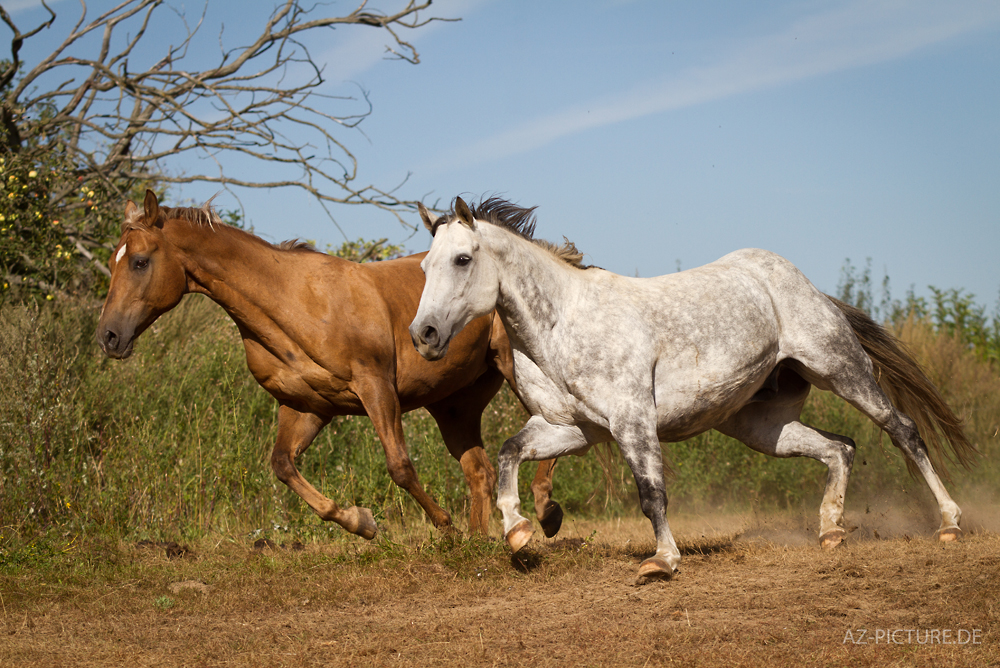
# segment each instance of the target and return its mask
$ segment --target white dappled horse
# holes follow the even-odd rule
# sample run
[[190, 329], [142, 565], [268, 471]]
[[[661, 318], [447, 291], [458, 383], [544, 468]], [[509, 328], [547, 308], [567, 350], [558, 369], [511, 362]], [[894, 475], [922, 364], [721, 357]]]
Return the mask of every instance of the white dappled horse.
[[421, 216], [435, 238], [422, 264], [427, 279], [410, 333], [420, 353], [429, 360], [443, 357], [452, 338], [471, 320], [496, 308], [513, 347], [515, 390], [532, 415], [522, 430], [504, 443], [499, 454], [498, 507], [502, 512], [506, 540], [516, 553], [532, 535], [531, 523], [521, 515], [517, 487], [518, 466], [523, 462], [583, 453], [595, 443], [615, 440], [636, 479], [642, 510], [653, 524], [657, 552], [640, 565], [639, 576], [672, 576], [681, 558], [664, 515], [667, 503], [660, 444], [688, 439], [713, 427], [756, 450], [777, 457], [807, 456], [822, 462], [830, 469], [820, 511], [819, 539], [824, 547], [835, 547], [845, 536], [842, 520], [845, 494], [856, 448], [852, 439], [805, 425], [798, 419], [811, 385], [834, 393], [860, 410], [885, 432], [927, 482], [941, 510], [940, 540], [958, 539], [961, 511], [939, 480], [917, 427], [938, 452], [944, 439], [964, 464], [976, 452], [964, 437], [960, 423], [918, 366], [891, 335], [864, 313], [820, 293], [791, 263], [771, 252], [753, 249], [734, 252], [706, 266], [655, 278], [631, 278], [580, 265], [581, 255], [569, 241], [561, 247], [533, 238], [534, 213], [494, 197], [471, 209], [458, 197], [452, 214], [436, 218], [421, 207]]

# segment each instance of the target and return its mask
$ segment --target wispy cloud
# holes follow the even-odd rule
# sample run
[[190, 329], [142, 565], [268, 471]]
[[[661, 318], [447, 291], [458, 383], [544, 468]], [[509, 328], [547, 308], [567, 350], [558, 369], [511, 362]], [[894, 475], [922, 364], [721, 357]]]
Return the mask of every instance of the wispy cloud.
[[[394, 57], [386, 47], [396, 48], [389, 34], [382, 30], [369, 29], [352, 30], [334, 46], [319, 54], [317, 61], [325, 65], [324, 73], [327, 79], [336, 84], [352, 80], [381, 62]], [[466, 16], [495, 0], [436, 0], [430, 8], [421, 13], [421, 19], [426, 19], [432, 16], [443, 18], [459, 18]], [[412, 33], [403, 28], [396, 27], [395, 31], [402, 39], [409, 42], [419, 49], [420, 43], [425, 43], [449, 23], [440, 21], [435, 21]], [[385, 13], [392, 13], [394, 8], [384, 8]]]
[[[35, 9], [42, 9], [42, 5], [41, 0], [4, 0], [3, 5], [11, 16]], [[65, 0], [47, 0], [47, 4], [52, 8], [61, 3]]]
[[531, 120], [470, 145], [460, 146], [438, 157], [419, 171], [434, 171], [434, 165], [449, 164], [460, 156], [464, 163], [481, 162], [528, 152], [567, 136], [645, 116], [688, 107], [741, 94], [776, 87], [836, 72], [893, 60], [975, 30], [995, 28], [1000, 21], [1000, 4], [993, 1], [958, 3], [856, 0], [831, 11], [799, 18], [782, 30], [748, 39], [714, 63], [693, 68], [604, 97], [588, 100]]

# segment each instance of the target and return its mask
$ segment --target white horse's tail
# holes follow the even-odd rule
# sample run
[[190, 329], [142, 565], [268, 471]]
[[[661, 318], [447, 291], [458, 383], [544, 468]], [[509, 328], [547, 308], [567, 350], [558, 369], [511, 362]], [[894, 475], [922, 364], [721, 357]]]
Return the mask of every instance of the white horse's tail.
[[[863, 348], [873, 362], [877, 383], [895, 407], [914, 421], [929, 450], [928, 454], [935, 469], [946, 475], [943, 440], [947, 442], [959, 463], [968, 468], [975, 462], [978, 452], [965, 436], [962, 420], [956, 416], [904, 344], [861, 310], [828, 296], [831, 301], [844, 314]], [[915, 475], [917, 471], [907, 458], [908, 470]]]

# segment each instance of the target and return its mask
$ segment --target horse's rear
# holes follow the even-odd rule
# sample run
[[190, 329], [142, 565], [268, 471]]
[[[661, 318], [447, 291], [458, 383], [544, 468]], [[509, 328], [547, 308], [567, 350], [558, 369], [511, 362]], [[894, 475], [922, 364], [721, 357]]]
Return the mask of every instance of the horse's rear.
[[[806, 456], [822, 461], [831, 470], [820, 511], [820, 543], [826, 548], [839, 544], [846, 534], [842, 524], [843, 504], [856, 446], [850, 438], [818, 430], [798, 421], [810, 385], [835, 393], [869, 417], [906, 456], [908, 465], [923, 476], [939, 505], [941, 523], [937, 533], [942, 541], [959, 538], [961, 511], [951, 498], [935, 470], [932, 460], [943, 461], [936, 453], [947, 443], [962, 463], [970, 461], [974, 450], [966, 439], [957, 418], [916, 363], [895, 338], [863, 312], [820, 293], [793, 264], [772, 253], [752, 249], [727, 255], [719, 264], [740, 266], [768, 293], [778, 330], [776, 364], [748, 403], [716, 428], [757, 450], [777, 457]], [[935, 447], [934, 453], [928, 450], [925, 438]]]

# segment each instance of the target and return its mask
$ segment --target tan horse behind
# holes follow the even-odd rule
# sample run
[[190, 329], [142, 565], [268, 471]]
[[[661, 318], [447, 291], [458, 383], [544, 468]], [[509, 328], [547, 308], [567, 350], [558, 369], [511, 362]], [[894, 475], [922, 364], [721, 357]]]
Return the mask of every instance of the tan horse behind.
[[[369, 415], [383, 446], [391, 479], [415, 498], [437, 528], [451, 527], [451, 517], [424, 491], [407, 453], [401, 422], [402, 413], [425, 406], [437, 422], [448, 450], [459, 462], [471, 492], [470, 531], [486, 534], [496, 474], [484, 451], [480, 430], [481, 413], [506, 379], [512, 380], [511, 352], [504, 328], [494, 313], [474, 320], [454, 342], [446, 360], [432, 363], [424, 360], [413, 348], [407, 328], [415, 314], [425, 279], [419, 264], [424, 254], [379, 263], [357, 264], [311, 250], [303, 244], [272, 245], [251, 234], [223, 224], [207, 204], [204, 208], [161, 208], [154, 193], [147, 190], [142, 211], [131, 200], [126, 204], [122, 236], [109, 263], [112, 279], [97, 331], [99, 343], [109, 357], [124, 359], [132, 353], [134, 340], [161, 315], [174, 307], [189, 292], [205, 294], [225, 309], [238, 326], [252, 375], [280, 404], [278, 434], [271, 458], [272, 470], [324, 520], [336, 522], [347, 530], [371, 540], [377, 529], [370, 509], [358, 507], [341, 508], [302, 477], [294, 462], [335, 415]], [[553, 461], [540, 464], [533, 487], [540, 521], [549, 536], [558, 530], [563, 511], [550, 498]]]

